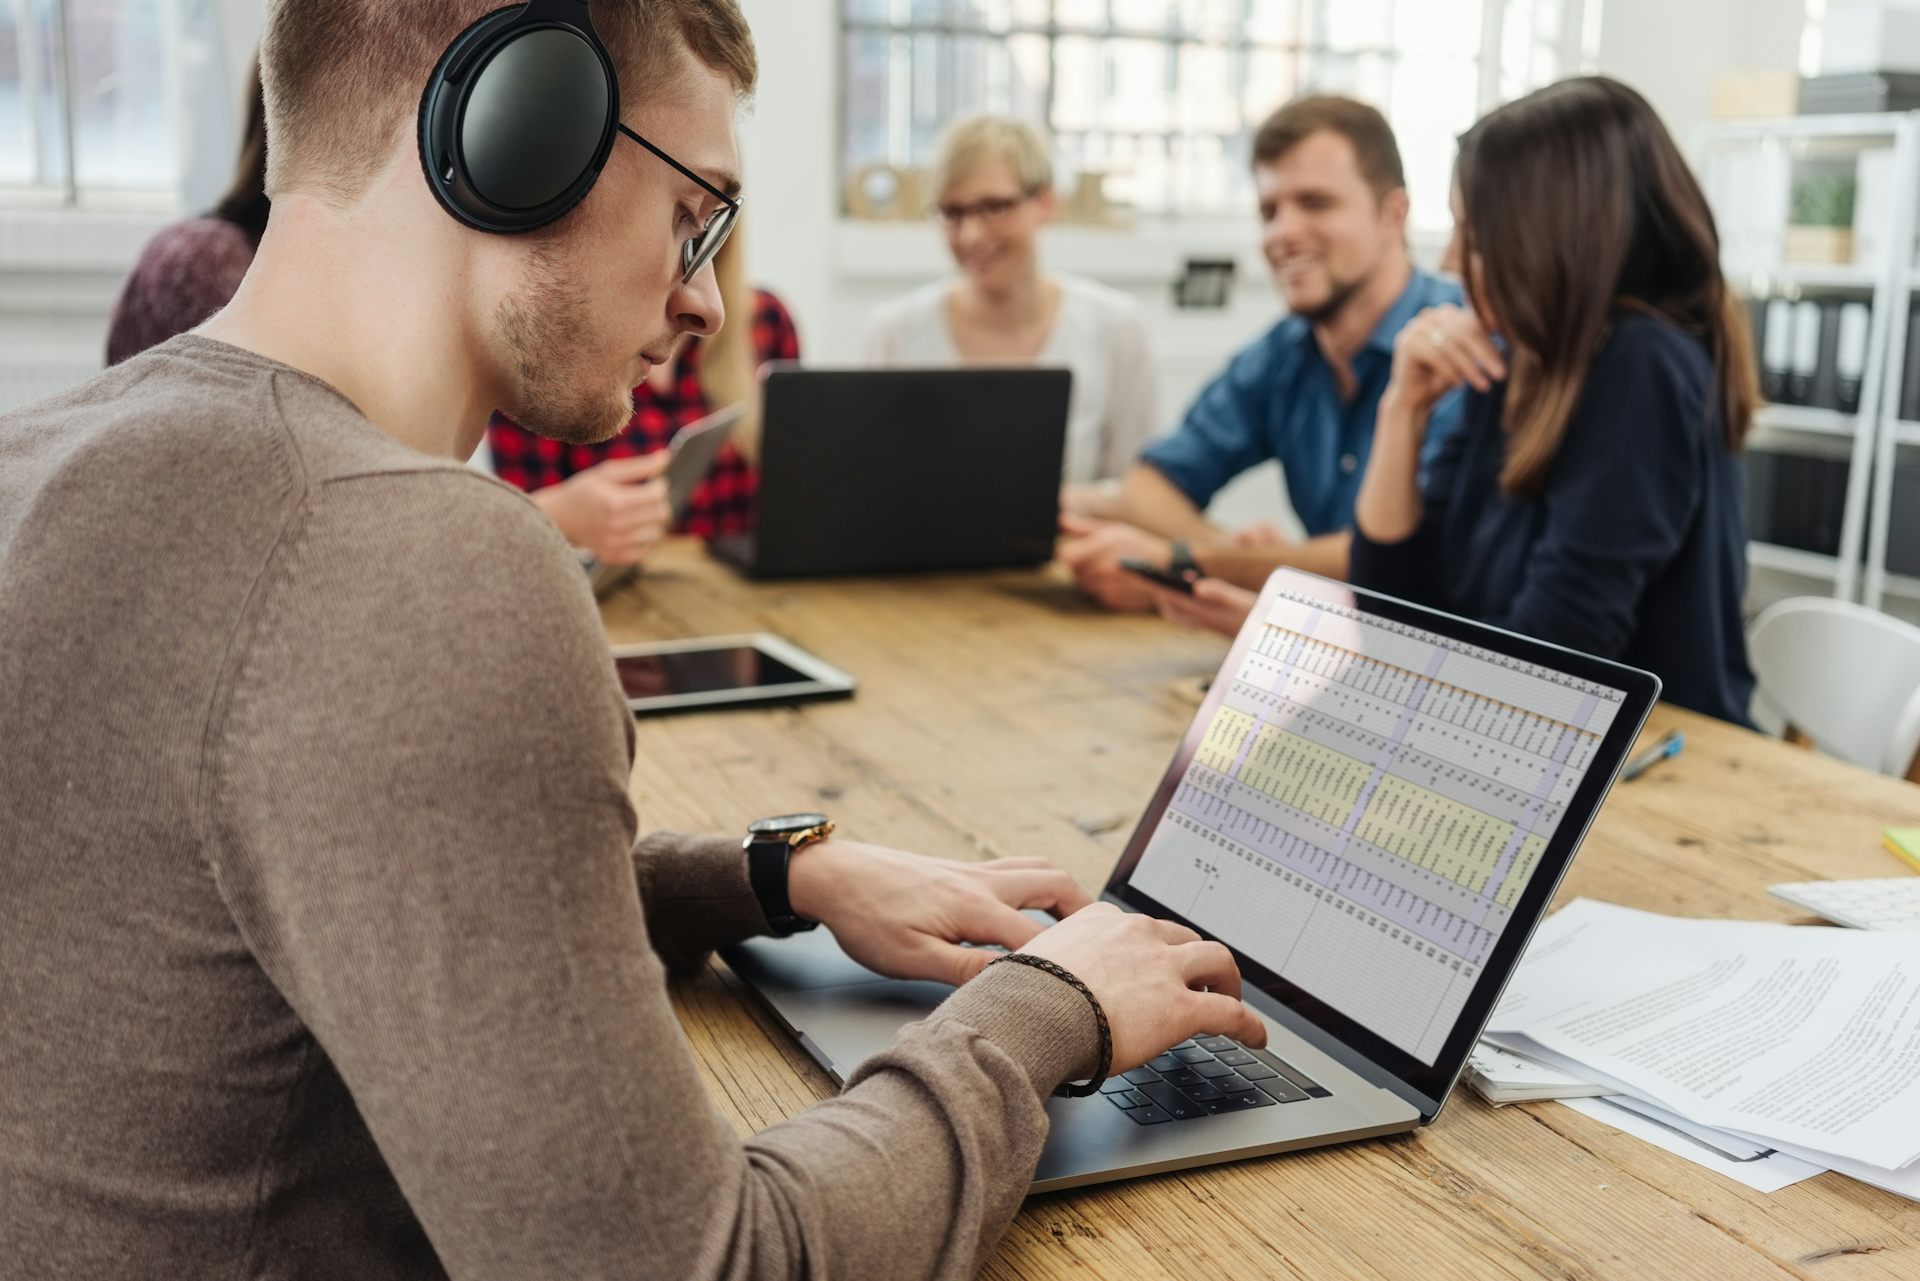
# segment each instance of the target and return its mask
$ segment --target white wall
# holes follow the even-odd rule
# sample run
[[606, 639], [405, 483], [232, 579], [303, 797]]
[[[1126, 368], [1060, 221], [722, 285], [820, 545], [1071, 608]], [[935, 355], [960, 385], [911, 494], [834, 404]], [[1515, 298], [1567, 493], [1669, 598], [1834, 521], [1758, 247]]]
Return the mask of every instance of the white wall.
[[1603, 0], [1597, 69], [1639, 89], [1655, 105], [1682, 146], [1689, 148], [1697, 128], [1707, 120], [1714, 77], [1723, 70], [1795, 70], [1807, 12], [1806, 0]]

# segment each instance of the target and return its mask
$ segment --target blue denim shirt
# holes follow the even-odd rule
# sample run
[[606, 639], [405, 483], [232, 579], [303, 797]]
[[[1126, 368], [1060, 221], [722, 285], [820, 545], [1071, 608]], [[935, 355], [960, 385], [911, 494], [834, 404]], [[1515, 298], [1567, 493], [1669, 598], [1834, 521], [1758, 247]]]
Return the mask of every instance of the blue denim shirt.
[[[1348, 529], [1370, 453], [1379, 402], [1389, 380], [1394, 342], [1399, 331], [1427, 306], [1463, 302], [1460, 288], [1453, 282], [1417, 271], [1352, 362], [1358, 389], [1351, 403], [1342, 399], [1333, 373], [1304, 317], [1288, 317], [1236, 355], [1225, 371], [1200, 394], [1177, 429], [1147, 445], [1141, 456], [1202, 510], [1233, 477], [1271, 458], [1281, 463], [1289, 501], [1311, 537]], [[1463, 396], [1455, 391], [1435, 408], [1423, 447], [1423, 468], [1460, 420]]]

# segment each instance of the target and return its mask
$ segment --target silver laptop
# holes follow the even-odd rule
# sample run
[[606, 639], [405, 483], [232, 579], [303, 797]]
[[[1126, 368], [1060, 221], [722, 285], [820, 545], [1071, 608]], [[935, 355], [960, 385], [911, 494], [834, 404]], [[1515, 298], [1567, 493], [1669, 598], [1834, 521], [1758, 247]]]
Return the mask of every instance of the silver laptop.
[[[1246, 1000], [1268, 1023], [1269, 1047], [1251, 1051], [1224, 1038], [1198, 1037], [1107, 1083], [1096, 1097], [1049, 1100], [1051, 1128], [1031, 1190], [1046, 1191], [1412, 1130], [1435, 1119], [1660, 691], [1654, 675], [1308, 575], [1284, 570], [1270, 577], [1101, 896], [1125, 909], [1179, 921], [1230, 947], [1244, 975]], [[725, 952], [729, 963], [837, 1081], [950, 992], [948, 987], [884, 979], [849, 959], [824, 929], [785, 940], [756, 940]]]

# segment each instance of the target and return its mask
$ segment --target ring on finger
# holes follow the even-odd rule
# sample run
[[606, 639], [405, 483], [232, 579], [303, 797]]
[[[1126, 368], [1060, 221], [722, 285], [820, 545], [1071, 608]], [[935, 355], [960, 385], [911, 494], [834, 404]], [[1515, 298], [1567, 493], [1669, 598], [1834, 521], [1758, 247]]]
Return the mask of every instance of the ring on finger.
[[1443, 346], [1449, 339], [1449, 335], [1444, 329], [1432, 328], [1427, 331], [1428, 341], [1436, 346]]

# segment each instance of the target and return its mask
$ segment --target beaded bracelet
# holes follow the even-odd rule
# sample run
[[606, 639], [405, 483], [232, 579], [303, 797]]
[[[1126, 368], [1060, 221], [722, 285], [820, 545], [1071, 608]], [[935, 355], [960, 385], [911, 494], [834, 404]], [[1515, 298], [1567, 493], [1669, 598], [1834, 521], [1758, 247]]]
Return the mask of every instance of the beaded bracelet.
[[1096, 1072], [1084, 1085], [1061, 1084], [1053, 1094], [1064, 1097], [1084, 1097], [1096, 1093], [1109, 1076], [1112, 1063], [1112, 1038], [1108, 1020], [1098, 1000], [1088, 986], [1069, 971], [1051, 961], [1025, 953], [1013, 952], [998, 957], [988, 965], [1011, 962], [1027, 965], [1052, 976], [1074, 988], [1083, 995], [1091, 1007], [1096, 1023], [1099, 1041], [1099, 1053]]

